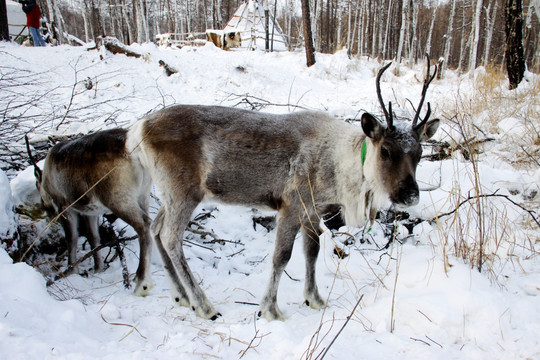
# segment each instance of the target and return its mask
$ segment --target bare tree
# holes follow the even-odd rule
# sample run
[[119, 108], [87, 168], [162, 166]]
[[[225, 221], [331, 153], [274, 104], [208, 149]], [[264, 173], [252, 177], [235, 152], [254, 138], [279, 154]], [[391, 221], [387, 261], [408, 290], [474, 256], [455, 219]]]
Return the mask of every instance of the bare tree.
[[425, 52], [426, 54], [430, 54], [431, 52], [431, 44], [433, 31], [435, 23], [436, 16], [438, 7], [435, 5], [433, 8], [432, 14], [429, 31], [428, 36], [426, 43], [426, 48]]
[[[498, 5], [496, 0], [491, 0], [486, 11], [486, 19], [487, 25], [486, 23], [485, 41], [483, 63], [483, 67], [487, 66], [490, 60], [490, 56], [491, 44], [493, 36], [494, 29]], [[493, 9], [491, 10], [492, 5]]]
[[60, 44], [64, 42], [64, 20], [55, 0], [46, 0], [49, 17], [49, 21], [52, 26], [53, 36]]
[[415, 63], [417, 58], [416, 56], [418, 45], [418, 37], [417, 32], [418, 16], [419, 0], [412, 0], [410, 5], [410, 12], [411, 20], [410, 25], [411, 33], [411, 38], [409, 54], [409, 62], [411, 65]]
[[505, 22], [506, 44], [506, 50], [505, 54], [507, 71], [509, 79], [509, 89], [515, 89], [523, 78], [525, 69], [522, 35], [523, 22], [522, 13], [522, 0], [505, 0]]
[[406, 45], [406, 40], [408, 37], [408, 33], [409, 21], [410, 17], [408, 16], [409, 12], [409, 0], [402, 0], [402, 12], [401, 25], [399, 35], [398, 48], [396, 58], [396, 74], [399, 74], [399, 65], [401, 61], [404, 45]]
[[445, 35], [445, 40], [443, 60], [443, 68], [439, 72], [441, 75], [441, 77], [444, 76], [444, 72], [446, 71], [448, 65], [450, 50], [452, 44], [453, 32], [453, 26], [455, 11], [456, 0], [451, 0], [451, 7], [448, 26], [447, 31]]
[[9, 33], [9, 29], [7, 15], [7, 9], [6, 2], [4, 1], [0, 1], [0, 41], [8, 41], [10, 40]]
[[471, 32], [470, 45], [471, 45], [470, 49], [469, 62], [468, 70], [472, 71], [476, 68], [477, 54], [479, 45], [480, 37], [480, 20], [482, 8], [483, 0], [477, 0], [474, 15]]
[[304, 35], [306, 58], [308, 68], [316, 63], [311, 29], [310, 9], [309, 6], [309, 0], [301, 0], [302, 8], [303, 29]]

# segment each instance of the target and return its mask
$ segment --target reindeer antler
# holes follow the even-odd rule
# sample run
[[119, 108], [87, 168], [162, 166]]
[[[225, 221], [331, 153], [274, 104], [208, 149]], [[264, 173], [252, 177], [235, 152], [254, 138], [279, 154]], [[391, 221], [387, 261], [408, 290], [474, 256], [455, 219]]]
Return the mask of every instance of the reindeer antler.
[[382, 108], [388, 125], [388, 129], [390, 130], [394, 130], [393, 121], [392, 109], [392, 105], [390, 101], [389, 104], [389, 110], [388, 112], [386, 108], [384, 102], [382, 98], [380, 86], [380, 79], [383, 73], [389, 68], [392, 63], [393, 62], [391, 62], [381, 68], [378, 73], [376, 79], [376, 83], [377, 97], [378, 95], [379, 102]]
[[27, 134], [26, 136], [25, 134], [25, 140], [27, 152], [29, 156], [30, 162], [33, 165], [34, 169], [34, 173], [37, 179], [41, 181], [42, 175], [42, 171], [38, 166], [36, 161], [31, 152], [31, 151]]
[[425, 124], [429, 118], [431, 112], [430, 103], [428, 102], [427, 106], [428, 106], [427, 110], [426, 115], [422, 121], [417, 126], [417, 122], [420, 117], [420, 113], [429, 85], [435, 77], [438, 69], [436, 64], [433, 75], [430, 75], [430, 59], [428, 54], [426, 54], [427, 62], [427, 71], [421, 95], [421, 99], [414, 118], [412, 124], [413, 129], [418, 129], [425, 125]]

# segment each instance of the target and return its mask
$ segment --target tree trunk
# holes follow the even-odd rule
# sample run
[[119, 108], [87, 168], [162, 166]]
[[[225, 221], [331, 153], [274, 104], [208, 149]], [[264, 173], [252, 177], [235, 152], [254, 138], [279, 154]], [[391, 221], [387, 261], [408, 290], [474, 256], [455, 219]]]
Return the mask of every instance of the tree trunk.
[[443, 68], [438, 71], [441, 76], [441, 80], [444, 76], [444, 72], [447, 71], [449, 59], [450, 49], [452, 45], [453, 24], [454, 20], [456, 0], [452, 0], [448, 27], [447, 32], [445, 36], [445, 41], [443, 58], [444, 58], [443, 64]]
[[411, 15], [411, 19], [410, 26], [412, 34], [411, 38], [411, 42], [409, 52], [409, 61], [410, 67], [417, 62], [417, 54], [418, 40], [417, 29], [419, 6], [419, 0], [412, 0], [411, 3], [411, 9], [410, 7]]
[[370, 29], [371, 27], [371, 55], [373, 58], [377, 57], [377, 49], [376, 51], [377, 39], [378, 19], [379, 11], [378, 11], [376, 2], [372, 2], [371, 5], [371, 11], [372, 17], [371, 24]]
[[389, 0], [388, 6], [387, 11], [388, 9], [384, 39], [382, 54], [383, 52], [383, 58], [391, 57], [392, 56], [387, 56], [387, 49], [390, 49], [389, 38], [390, 22], [392, 18], [391, 14], [392, 10], [392, 0]]
[[426, 54], [430, 55], [431, 51], [431, 44], [433, 31], [436, 17], [438, 6], [434, 6], [431, 20], [430, 25], [430, 27], [427, 40], [426, 43], [426, 51], [425, 49]]
[[[458, 62], [458, 68], [457, 70], [460, 75], [462, 72], [462, 65], [464, 61], [463, 56], [464, 52], [465, 54], [466, 42], [465, 30], [464, 26], [462, 26], [461, 33], [461, 40], [459, 57]], [[465, 6], [462, 6], [462, 24], [466, 23], [465, 22]]]
[[348, 11], [347, 31], [347, 38], [346, 45], [348, 54], [352, 53], [351, 52], [351, 35], [352, 37], [351, 31], [353, 27], [352, 26], [352, 11], [353, 13], [352, 6], [352, 0], [348, 0], [348, 7], [347, 11]]
[[88, 6], [87, 2], [84, 2], [84, 7], [82, 12], [84, 29], [85, 35], [85, 40], [88, 44], [93, 37], [92, 33], [91, 35], [91, 30], [88, 19]]
[[304, 35], [305, 44], [306, 58], [307, 66], [309, 67], [315, 64], [316, 61], [315, 58], [313, 43], [311, 28], [310, 12], [309, 5], [309, 0], [301, 0], [302, 8], [303, 29]]
[[312, 37], [314, 33], [315, 38], [313, 39], [313, 43], [316, 48], [320, 50], [321, 46], [321, 34], [319, 34], [320, 21], [319, 14], [321, 6], [319, 6], [318, 0], [314, 0], [313, 2], [314, 6], [313, 13], [313, 21], [311, 29], [312, 31]]
[[[486, 12], [487, 19], [486, 30], [486, 36], [484, 52], [484, 58], [483, 65], [485, 68], [488, 64], [490, 59], [489, 59], [491, 47], [491, 43], [493, 35], [496, 16], [498, 6], [497, 2], [492, 0], [490, 3]], [[493, 4], [494, 6], [490, 16], [490, 9]]]
[[364, 54], [364, 33], [365, 5], [365, 0], [361, 0], [360, 11], [358, 27], [357, 51], [357, 55], [360, 56]]
[[398, 50], [396, 56], [396, 74], [399, 74], [399, 64], [401, 63], [401, 59], [404, 46], [406, 39], [406, 30], [408, 27], [409, 0], [402, 0], [402, 14], [400, 32], [398, 43]]
[[7, 15], [7, 6], [5, 1], [0, 1], [0, 41], [10, 41], [9, 33], [9, 29]]
[[479, 43], [480, 39], [480, 22], [482, 7], [483, 0], [477, 0], [477, 2], [472, 25], [471, 34], [471, 44], [468, 70], [473, 72], [476, 67], [477, 56]]
[[505, 54], [507, 71], [509, 79], [509, 87], [511, 90], [516, 88], [523, 78], [525, 69], [524, 54], [522, 39], [523, 18], [522, 17], [522, 0], [505, 0], [505, 21], [506, 49]]
[[383, 57], [383, 49], [384, 47], [383, 42], [383, 38], [385, 41], [385, 37], [383, 35], [385, 26], [384, 21], [384, 16], [386, 7], [385, 5], [385, 1], [381, 1], [379, 8], [378, 15], [378, 37], [377, 41], [378, 41], [377, 53], [377, 57]]

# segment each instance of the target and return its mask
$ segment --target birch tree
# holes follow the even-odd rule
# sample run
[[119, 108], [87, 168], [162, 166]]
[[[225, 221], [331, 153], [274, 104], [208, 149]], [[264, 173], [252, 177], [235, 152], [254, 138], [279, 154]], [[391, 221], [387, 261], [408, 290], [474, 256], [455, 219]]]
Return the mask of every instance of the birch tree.
[[418, 16], [419, 0], [411, 0], [410, 14], [411, 18], [410, 23], [411, 34], [412, 33], [409, 51], [409, 65], [416, 63], [416, 59], [418, 43], [417, 26], [418, 20]]
[[49, 22], [51, 23], [53, 30], [53, 37], [57, 40], [59, 44], [63, 44], [64, 28], [64, 22], [55, 0], [47, 0], [46, 2], [49, 15]]
[[433, 5], [433, 10], [431, 18], [429, 31], [427, 40], [426, 41], [426, 46], [425, 53], [427, 54], [431, 54], [431, 45], [433, 30], [434, 28], [437, 11], [438, 7], [436, 3], [434, 7]]
[[524, 54], [523, 50], [522, 35], [523, 22], [522, 13], [522, 0], [505, 0], [505, 23], [506, 45], [506, 50], [505, 54], [507, 71], [509, 80], [509, 89], [511, 90], [516, 88], [523, 78], [525, 69]]
[[[490, 55], [491, 45], [494, 28], [497, 11], [498, 5], [496, 0], [491, 0], [486, 11], [486, 30], [484, 51], [483, 62], [483, 66], [486, 67], [490, 60]], [[492, 5], [493, 9], [491, 10]]]
[[409, 9], [409, 0], [402, 0], [402, 11], [401, 24], [398, 43], [398, 48], [396, 56], [396, 68], [395, 73], [399, 75], [399, 65], [401, 62], [402, 54], [405, 43], [407, 36], [407, 32], [409, 21], [409, 15], [408, 17]]
[[450, 50], [452, 44], [453, 34], [453, 26], [455, 11], [456, 0], [451, 0], [451, 7], [448, 26], [445, 38], [443, 67], [439, 72], [441, 75], [441, 79], [444, 75], [444, 72], [447, 70], [449, 58]]
[[472, 71], [476, 68], [477, 56], [480, 38], [480, 20], [482, 8], [483, 0], [476, 0], [476, 7], [474, 13], [474, 18], [472, 24], [471, 35], [469, 60], [468, 71]]
[[[464, 25], [463, 25], [461, 30], [461, 34], [460, 50], [458, 60], [458, 67], [457, 71], [461, 74], [462, 73], [463, 55], [465, 51], [466, 42], [465, 29]], [[464, 24], [466, 19], [465, 12], [465, 6], [462, 6], [462, 24]]]
[[389, 0], [387, 10], [386, 25], [385, 29], [384, 38], [383, 51], [382, 49], [383, 56], [386, 56], [387, 52], [387, 46], [389, 46], [389, 36], [390, 24], [392, 17], [391, 15], [392, 13], [393, 0]]

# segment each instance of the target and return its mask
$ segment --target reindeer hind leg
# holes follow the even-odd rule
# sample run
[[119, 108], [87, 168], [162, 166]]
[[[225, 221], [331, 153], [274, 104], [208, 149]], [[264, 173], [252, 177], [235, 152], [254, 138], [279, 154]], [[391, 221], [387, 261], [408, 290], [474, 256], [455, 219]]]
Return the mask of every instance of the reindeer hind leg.
[[[163, 258], [166, 266], [169, 261], [172, 267], [170, 274], [172, 282], [178, 280], [183, 286], [191, 307], [197, 314], [203, 318], [215, 320], [220, 314], [213, 307], [200, 287], [194, 277], [189, 267], [183, 251], [182, 245], [184, 232], [189, 221], [193, 211], [199, 202], [193, 195], [184, 194], [175, 197], [175, 201], [165, 204], [161, 223], [156, 222], [153, 233], [155, 234], [160, 226], [159, 235], [155, 238], [160, 240], [163, 249], [167, 256]], [[181, 293], [181, 288], [177, 288], [177, 293]]]
[[154, 286], [151, 275], [151, 259], [152, 243], [150, 231], [150, 223], [151, 221], [144, 209], [140, 207], [138, 202], [134, 201], [125, 201], [123, 207], [119, 204], [110, 209], [133, 228], [137, 232], [139, 243], [139, 264], [136, 273], [136, 284], [134, 292], [135, 296], [146, 296]]
[[77, 252], [79, 232], [78, 231], [78, 214], [74, 213], [73, 211], [67, 210], [61, 218], [61, 221], [64, 229], [66, 242], [67, 242], [68, 254], [68, 270], [63, 273], [67, 275], [78, 272], [78, 268], [75, 264], [77, 260]]
[[176, 303], [182, 306], [189, 307], [190, 305], [187, 294], [180, 280], [177, 275], [173, 264], [162, 243], [161, 237], [161, 233], [163, 226], [165, 211], [164, 207], [161, 207], [152, 225], [151, 230], [156, 246], [159, 252], [170, 283], [172, 297]]
[[[92, 251], [100, 245], [99, 224], [98, 225], [99, 217], [97, 216], [85, 215], [81, 215], [85, 222], [88, 232], [87, 237], [91, 247]], [[104, 265], [99, 252], [95, 252], [93, 256], [94, 262], [94, 272], [100, 272], [104, 270]]]

